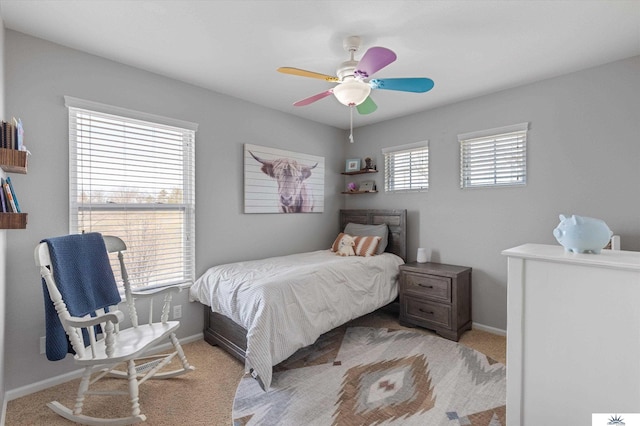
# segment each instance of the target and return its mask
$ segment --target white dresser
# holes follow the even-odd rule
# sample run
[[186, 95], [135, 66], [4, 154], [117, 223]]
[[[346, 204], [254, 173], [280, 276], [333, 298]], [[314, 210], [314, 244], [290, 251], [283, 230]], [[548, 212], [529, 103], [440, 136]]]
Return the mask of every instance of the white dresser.
[[591, 413], [640, 413], [640, 252], [604, 250], [599, 255], [567, 253], [562, 246], [526, 244], [502, 252], [508, 259], [507, 387], [507, 425], [512, 426], [567, 425], [591, 425]]

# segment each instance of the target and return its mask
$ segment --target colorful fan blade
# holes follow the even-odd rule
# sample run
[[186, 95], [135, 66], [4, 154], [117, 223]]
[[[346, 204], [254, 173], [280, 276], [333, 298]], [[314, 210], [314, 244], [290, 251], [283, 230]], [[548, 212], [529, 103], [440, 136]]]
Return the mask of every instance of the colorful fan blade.
[[367, 97], [365, 101], [356, 107], [358, 111], [361, 115], [364, 115], [369, 114], [377, 110], [377, 106], [371, 98], [372, 97]]
[[400, 91], [420, 93], [426, 92], [430, 90], [434, 87], [434, 81], [428, 78], [391, 78], [389, 79], [373, 79], [369, 82], [373, 90], [374, 89], [379, 89]]
[[296, 102], [292, 105], [297, 106], [305, 106], [324, 98], [332, 94], [333, 92], [332, 90], [328, 90], [328, 91], [320, 93], [315, 95]]
[[371, 77], [374, 73], [388, 65], [396, 60], [396, 54], [389, 49], [382, 47], [373, 47], [368, 49], [361, 59], [356, 67], [354, 74], [362, 78], [366, 78]]
[[320, 79], [331, 82], [336, 82], [340, 80], [336, 77], [314, 72], [290, 67], [281, 67], [276, 70], [282, 73], [300, 76], [313, 78]]

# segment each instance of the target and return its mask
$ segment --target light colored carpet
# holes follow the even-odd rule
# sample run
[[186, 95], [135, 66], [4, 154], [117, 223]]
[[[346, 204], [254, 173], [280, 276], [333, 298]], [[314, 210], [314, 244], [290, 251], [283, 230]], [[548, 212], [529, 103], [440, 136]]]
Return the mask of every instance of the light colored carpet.
[[[183, 346], [190, 363], [196, 367], [196, 371], [181, 377], [163, 381], [148, 381], [140, 387], [140, 402], [143, 413], [147, 415], [147, 425], [197, 425], [228, 426], [232, 424], [232, 407], [235, 391], [244, 373], [243, 365], [225, 352], [202, 341], [198, 341]], [[6, 426], [21, 425], [71, 425], [72, 423], [55, 414], [45, 404], [55, 399], [71, 406], [80, 380], [74, 380], [21, 398], [7, 402]], [[460, 343], [477, 350], [502, 363], [506, 363], [506, 341], [504, 337], [476, 330], [470, 330], [461, 337]], [[123, 397], [92, 397], [92, 401], [87, 401], [85, 414], [98, 416], [128, 415], [128, 403], [122, 401]], [[349, 326], [407, 329], [398, 325], [397, 312], [380, 310], [350, 322]], [[434, 333], [418, 328], [409, 329], [429, 336]], [[120, 386], [124, 381], [116, 381]]]
[[300, 350], [290, 358], [277, 366], [269, 392], [263, 392], [257, 381], [247, 374], [241, 381], [234, 400], [233, 417], [235, 426], [268, 425], [348, 426], [355, 425], [377, 425], [422, 426], [483, 425], [504, 426], [506, 413], [506, 369], [504, 365], [475, 350], [443, 338], [410, 330], [364, 327], [341, 327], [323, 335], [311, 346]]

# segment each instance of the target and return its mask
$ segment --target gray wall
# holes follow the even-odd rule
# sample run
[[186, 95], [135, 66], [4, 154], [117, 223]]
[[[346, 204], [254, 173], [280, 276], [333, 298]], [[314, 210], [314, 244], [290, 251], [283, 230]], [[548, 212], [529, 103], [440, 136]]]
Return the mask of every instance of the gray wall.
[[[6, 347], [6, 388], [14, 389], [76, 369], [69, 358], [59, 362], [49, 362], [39, 351], [39, 337], [44, 335], [43, 299], [38, 272], [33, 261], [33, 248], [44, 237], [68, 234], [68, 121], [63, 96], [67, 95], [141, 111], [199, 123], [196, 139], [196, 271], [198, 275], [213, 264], [325, 248], [333, 241], [338, 224], [338, 211], [344, 199], [335, 195], [342, 187], [341, 169], [343, 162], [342, 131], [222, 95], [8, 30], [6, 34], [6, 111], [8, 116], [21, 117], [25, 127], [25, 142], [31, 153], [27, 175], [12, 175], [23, 210], [29, 213], [27, 230], [8, 233], [6, 339], [11, 344]], [[268, 214], [243, 215], [243, 143], [251, 143], [325, 157], [325, 213], [288, 215]], [[202, 305], [188, 302], [185, 290], [176, 301], [184, 306], [179, 338], [201, 333], [203, 324]]]
[[[501, 92], [421, 113], [357, 129], [354, 134], [356, 142], [349, 147], [348, 158], [373, 157], [382, 171], [381, 148], [415, 142], [428, 139], [430, 148], [430, 188], [427, 192], [346, 196], [348, 208], [396, 207], [409, 209], [409, 258], [415, 260], [417, 247], [427, 247], [432, 260], [473, 267], [473, 322], [506, 330], [506, 259], [500, 254], [502, 250], [528, 242], [557, 244], [552, 234], [560, 213], [581, 215], [602, 218], [616, 234], [621, 234], [622, 249], [640, 251], [640, 56], [629, 59]], [[525, 187], [459, 189], [459, 151], [457, 134], [496, 127], [530, 121], [528, 144], [528, 183]], [[378, 172], [377, 183], [382, 190], [383, 176]]]
[[[5, 334], [6, 292], [6, 237], [7, 231], [0, 229], [0, 409], [3, 409], [0, 413], [0, 424], [3, 424], [4, 420], [5, 388], [5, 365], [4, 358], [5, 338]], [[5, 102], [5, 93], [4, 52], [4, 47], [5, 31], [4, 22], [0, 16], [0, 115], [4, 120]], [[0, 170], [0, 173], [5, 176], [4, 172]]]

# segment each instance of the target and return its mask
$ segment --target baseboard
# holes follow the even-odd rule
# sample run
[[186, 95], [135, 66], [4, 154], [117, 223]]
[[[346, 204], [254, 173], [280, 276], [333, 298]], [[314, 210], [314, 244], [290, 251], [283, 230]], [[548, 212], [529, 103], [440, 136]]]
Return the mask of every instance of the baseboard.
[[[24, 386], [6, 391], [4, 405], [2, 415], [4, 417], [7, 402], [43, 390], [81, 377], [84, 370], [81, 369], [73, 371]], [[203, 333], [198, 333], [198, 334], [178, 339], [182, 345], [203, 339]], [[154, 352], [160, 352], [171, 348], [172, 346], [170, 342], [158, 346]]]
[[5, 421], [7, 405], [6, 395], [5, 393], [5, 397], [3, 399], [2, 406], [2, 410], [0, 414], [0, 425], [5, 425]]
[[501, 329], [489, 326], [475, 322], [473, 322], [472, 325], [472, 329], [474, 329], [484, 331], [489, 333], [498, 335], [502, 336], [506, 336], [506, 330]]

